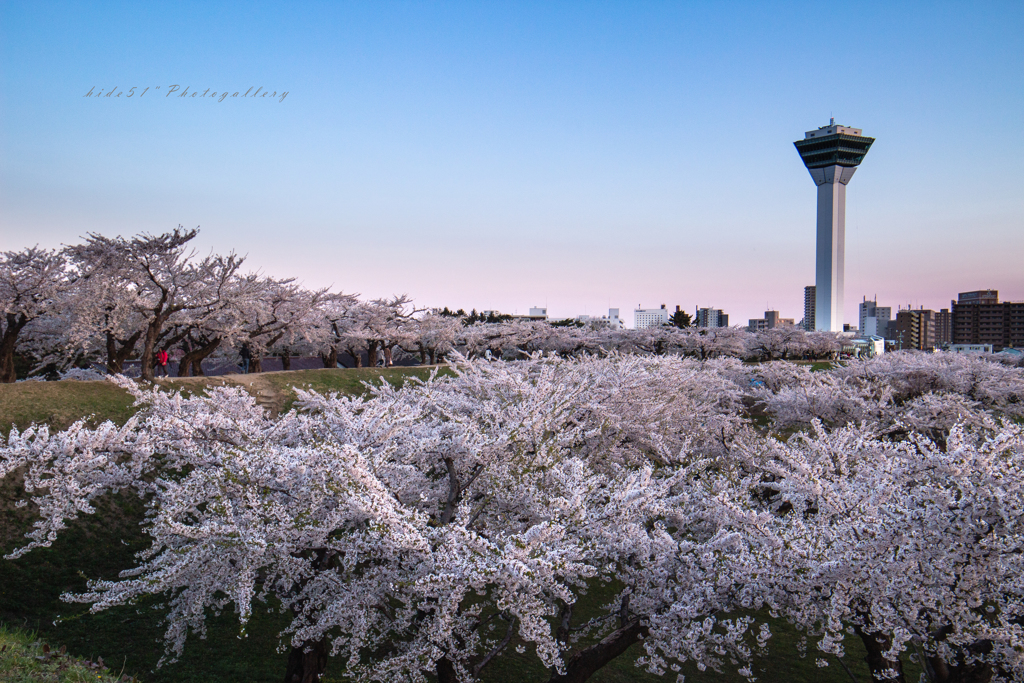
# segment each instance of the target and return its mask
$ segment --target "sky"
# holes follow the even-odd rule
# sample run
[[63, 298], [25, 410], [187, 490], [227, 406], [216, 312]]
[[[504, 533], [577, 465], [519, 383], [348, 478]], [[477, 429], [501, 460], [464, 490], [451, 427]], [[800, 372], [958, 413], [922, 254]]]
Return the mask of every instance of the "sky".
[[1002, 299], [1024, 301], [1024, 3], [583, 2], [75, 3], [3, 1], [0, 5], [0, 251], [74, 243], [89, 232], [129, 235], [200, 226], [197, 250], [246, 254], [249, 269], [372, 298], [406, 293], [420, 306], [522, 312], [545, 305], [552, 316], [599, 315], [618, 307], [629, 325], [634, 307], [720, 307], [735, 325], [771, 309], [800, 320], [804, 286], [814, 283], [815, 187], [791, 143], [834, 118], [877, 139], [847, 192], [845, 319], [854, 325], [863, 295], [890, 307], [946, 308], [959, 291], [999, 289]]

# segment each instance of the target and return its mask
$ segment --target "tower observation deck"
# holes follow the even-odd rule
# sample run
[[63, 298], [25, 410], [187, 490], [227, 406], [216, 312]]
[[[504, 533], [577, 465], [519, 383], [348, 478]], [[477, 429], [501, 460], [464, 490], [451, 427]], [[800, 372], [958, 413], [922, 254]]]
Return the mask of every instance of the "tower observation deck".
[[829, 125], [805, 133], [805, 138], [794, 144], [818, 189], [817, 202], [815, 329], [827, 331], [842, 331], [845, 247], [845, 213], [846, 187], [873, 143], [875, 138], [861, 136], [861, 130], [835, 124], [833, 118]]

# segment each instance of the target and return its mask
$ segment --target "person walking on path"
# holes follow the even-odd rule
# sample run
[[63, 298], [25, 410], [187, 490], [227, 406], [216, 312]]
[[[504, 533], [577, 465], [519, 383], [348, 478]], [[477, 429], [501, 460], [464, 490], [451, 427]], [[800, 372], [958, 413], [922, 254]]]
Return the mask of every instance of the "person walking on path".
[[154, 377], [158, 375], [162, 372], [164, 377], [168, 377], [167, 365], [168, 361], [168, 352], [164, 349], [159, 349], [155, 355], [156, 362], [154, 369]]
[[243, 374], [248, 374], [251, 358], [252, 357], [250, 348], [248, 343], [244, 343], [240, 351], [240, 355], [242, 362], [242, 370]]

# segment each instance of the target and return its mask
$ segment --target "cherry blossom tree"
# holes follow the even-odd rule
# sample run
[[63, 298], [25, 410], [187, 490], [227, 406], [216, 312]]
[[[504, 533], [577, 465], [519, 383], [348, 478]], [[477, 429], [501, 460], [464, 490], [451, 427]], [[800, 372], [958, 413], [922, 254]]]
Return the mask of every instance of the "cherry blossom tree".
[[691, 334], [673, 326], [660, 325], [640, 329], [620, 332], [617, 336], [621, 344], [622, 350], [660, 355], [686, 348]]
[[404, 345], [411, 346], [415, 338], [415, 314], [422, 312], [413, 307], [410, 299], [406, 295], [385, 299], [359, 302], [347, 308], [348, 317], [339, 334], [340, 344], [348, 354], [355, 358], [356, 367], [362, 366], [362, 355], [366, 354], [368, 364], [372, 367], [378, 363], [378, 354], [382, 355], [384, 366], [392, 365], [394, 350]]
[[921, 353], [910, 351], [901, 351], [882, 355], [867, 361], [852, 362], [835, 369], [835, 374], [846, 381], [858, 384], [875, 392], [886, 390], [893, 391], [894, 400], [901, 402], [936, 392], [955, 393], [982, 404], [988, 409], [1014, 417], [1024, 417], [1024, 377], [1020, 369], [965, 354], [945, 353]]
[[806, 340], [806, 333], [795, 327], [790, 325], [777, 327], [752, 334], [748, 346], [749, 351], [755, 354], [763, 361], [780, 359], [785, 360], [790, 357], [801, 355], [807, 347]]
[[808, 355], [815, 359], [835, 360], [839, 355], [842, 349], [843, 344], [843, 340], [840, 333], [820, 331], [813, 331], [805, 334], [804, 339], [805, 348]]
[[685, 355], [692, 355], [702, 360], [710, 358], [725, 356], [740, 357], [744, 355], [746, 351], [748, 333], [738, 328], [690, 328], [680, 339], [680, 348]]
[[[184, 230], [179, 227], [173, 231], [156, 236], [144, 234], [128, 239], [90, 234], [84, 244], [67, 247], [67, 253], [80, 272], [80, 276], [91, 282], [90, 290], [104, 295], [81, 299], [85, 330], [95, 324], [106, 337], [108, 349], [114, 351], [114, 359], [131, 353], [137, 343], [142, 342], [141, 373], [143, 378], [152, 381], [154, 377], [154, 353], [167, 328], [176, 318], [192, 315], [206, 315], [224, 305], [223, 295], [242, 262], [241, 257], [212, 255], [200, 260], [195, 260], [195, 253], [187, 251], [188, 243], [198, 234], [198, 230]], [[134, 329], [123, 341], [117, 334], [129, 322]], [[113, 348], [120, 342], [120, 353]]]
[[62, 254], [55, 251], [33, 247], [24, 250], [3, 252], [0, 256], [0, 304], [2, 316], [0, 320], [0, 383], [12, 383], [16, 381], [14, 359], [20, 335], [27, 325], [53, 312], [66, 294], [74, 279], [68, 274], [66, 261]]
[[841, 657], [844, 631], [851, 627], [864, 643], [874, 681], [903, 681], [899, 653], [912, 648], [925, 656], [932, 681], [989, 681], [995, 676], [1016, 680], [1024, 673], [1024, 642], [1022, 588], [1024, 541], [1020, 530], [1024, 515], [1024, 440], [1018, 426], [1003, 424], [984, 431], [980, 440], [962, 425], [952, 428], [945, 449], [918, 435], [896, 442], [885, 439], [876, 427], [852, 425], [829, 431], [819, 426], [784, 443], [772, 438], [742, 445], [747, 484], [764, 492], [767, 504], [779, 514], [765, 527], [789, 550], [774, 567], [773, 606], [812, 632], [820, 633], [818, 649]]
[[[637, 663], [656, 673], [676, 672], [684, 662], [753, 675], [746, 663], [771, 634], [751, 616], [763, 607], [804, 629], [823, 654], [842, 656], [847, 628], [864, 641], [874, 680], [901, 680], [900, 653], [911, 649], [942, 682], [1019, 678], [1024, 672], [1024, 546], [1024, 434], [1014, 421], [1021, 370], [987, 362], [901, 354], [814, 373], [781, 361], [750, 367], [726, 355], [705, 360], [612, 352], [568, 358], [536, 353], [518, 362], [452, 359], [454, 377], [373, 388], [362, 398], [300, 392], [298, 409], [273, 419], [241, 390], [219, 388], [188, 398], [122, 383], [142, 407], [124, 427], [75, 425], [60, 434], [39, 426], [12, 432], [0, 453], [0, 477], [19, 470], [40, 517], [19, 554], [52, 543], [70, 518], [92, 512], [94, 499], [110, 490], [133, 490], [150, 500], [153, 513], [142, 522], [153, 544], [119, 580], [92, 582], [86, 594], [66, 596], [99, 610], [154, 593], [169, 597], [166, 638], [171, 657], [182, 651], [189, 633], [204, 633], [206, 612], [233, 606], [243, 625], [262, 601], [272, 600], [292, 615], [281, 636], [290, 650], [286, 681], [317, 681], [331, 655], [343, 659], [347, 675], [357, 680], [475, 681], [515, 639], [528, 644], [555, 681], [583, 681], [636, 643], [643, 647]], [[616, 588], [595, 619], [578, 619], [580, 598], [596, 583]], [[534, 325], [516, 328], [529, 343], [556, 344]], [[750, 419], [756, 405], [763, 405], [768, 427]]]
[[457, 337], [462, 325], [460, 318], [431, 312], [417, 319], [411, 327], [411, 347], [409, 351], [419, 353], [421, 365], [435, 364], [444, 359], [446, 355], [454, 350]]
[[239, 342], [248, 346], [252, 357], [250, 372], [262, 372], [262, 359], [278, 348], [283, 350], [283, 364], [288, 365], [288, 347], [301, 341], [310, 342], [315, 348], [321, 344], [328, 331], [320, 324], [323, 306], [338, 296], [330, 293], [328, 289], [306, 290], [291, 279], [282, 280], [268, 277], [253, 276], [255, 290], [259, 292], [259, 296], [246, 298], [241, 313], [241, 332], [236, 336]]
[[325, 368], [338, 368], [340, 354], [345, 352], [346, 331], [354, 324], [353, 307], [358, 305], [358, 298], [353, 295], [334, 294], [325, 299], [322, 305], [318, 307], [311, 327], [316, 329], [309, 336], [314, 341], [311, 345], [311, 350], [319, 355]]
[[415, 336], [415, 315], [424, 311], [414, 308], [408, 296], [402, 295], [387, 299], [372, 300], [364, 310], [364, 317], [362, 322], [368, 337], [368, 357], [370, 366], [376, 364], [376, 353], [379, 348], [385, 366], [392, 366], [394, 362], [394, 352], [396, 348], [402, 349], [403, 344], [410, 344]]
[[[471, 680], [507, 646], [511, 631], [534, 646], [543, 663], [555, 669], [554, 680], [582, 680], [643, 638], [652, 671], [684, 658], [719, 667], [723, 653], [748, 656], [744, 638], [750, 619], [718, 621], [720, 611], [754, 600], [754, 568], [742, 537], [720, 527], [701, 487], [688, 487], [693, 471], [668, 466], [690, 460], [675, 450], [686, 440], [673, 416], [690, 415], [688, 426], [704, 422], [692, 414], [695, 397], [717, 395], [708, 410], [719, 412], [719, 393], [697, 381], [683, 394], [662, 365], [634, 358], [463, 364], [457, 377], [400, 390], [384, 385], [368, 400], [301, 394], [305, 410], [272, 420], [243, 392], [215, 388], [209, 397], [185, 398], [127, 387], [148, 406], [123, 428], [75, 426], [55, 436], [42, 427], [12, 433], [2, 454], [3, 474], [26, 467], [26, 491], [35, 492], [41, 518], [23, 551], [52, 542], [66, 519], [92, 511], [92, 500], [110, 489], [133, 489], [151, 498], [155, 514], [146, 521], [153, 547], [118, 581], [94, 582], [85, 595], [67, 596], [102, 609], [153, 592], [170, 596], [167, 638], [172, 655], [181, 651], [188, 631], [203, 632], [205, 609], [233, 603], [244, 624], [256, 598], [275, 597], [294, 617], [284, 635], [292, 645], [287, 680], [316, 680], [329, 653], [345, 657], [349, 674], [366, 681], [432, 674], [442, 681]], [[625, 585], [605, 619], [574, 624], [572, 606], [590, 581], [603, 579]], [[645, 414], [647, 431], [627, 423], [634, 391], [654, 396], [666, 381], [677, 387], [665, 409]], [[600, 638], [594, 645], [574, 646], [580, 634]], [[484, 626], [502, 622], [508, 627], [492, 637]], [[709, 591], [705, 572], [718, 577]]]
[[116, 266], [109, 261], [106, 263], [77, 268], [81, 275], [66, 297], [60, 312], [61, 322], [52, 354], [61, 364], [67, 364], [78, 355], [102, 359], [109, 374], [123, 374], [127, 361], [137, 355], [138, 344], [146, 329], [145, 316], [130, 305], [133, 295], [130, 282], [115, 276]]
[[194, 313], [178, 323], [173, 339], [181, 341], [186, 350], [179, 362], [179, 376], [203, 375], [202, 361], [221, 349], [231, 348], [243, 339], [248, 343], [252, 337], [254, 319], [259, 320], [259, 314], [268, 303], [271, 307], [277, 299], [280, 285], [278, 281], [255, 274], [233, 277], [221, 288], [219, 305], [201, 312]]

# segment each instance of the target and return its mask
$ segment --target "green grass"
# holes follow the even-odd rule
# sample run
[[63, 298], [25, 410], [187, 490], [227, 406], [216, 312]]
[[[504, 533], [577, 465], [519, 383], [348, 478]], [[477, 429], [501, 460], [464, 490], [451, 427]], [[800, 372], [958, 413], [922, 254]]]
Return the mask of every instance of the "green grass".
[[6, 683], [120, 683], [134, 680], [129, 676], [113, 673], [108, 664], [101, 659], [94, 661], [77, 658], [67, 654], [64, 647], [54, 648], [37, 638], [35, 634], [0, 625], [0, 679]]
[[[31, 630], [88, 662], [102, 657], [112, 668], [151, 683], [207, 683], [278, 682], [284, 675], [286, 655], [277, 652], [277, 634], [287, 623], [286, 615], [256, 610], [243, 638], [234, 613], [211, 618], [206, 639], [190, 637], [181, 661], [155, 668], [162, 654], [163, 614], [155, 599], [90, 615], [86, 606], [61, 602], [61, 592], [85, 590], [87, 578], [111, 578], [134, 564], [134, 553], [147, 547], [148, 540], [138, 527], [145, 511], [140, 500], [120, 494], [98, 500], [98, 513], [71, 522], [68, 529], [51, 548], [38, 549], [17, 560], [0, 560], [0, 622]], [[132, 412], [129, 394], [106, 382], [54, 382], [0, 385], [0, 424], [23, 427], [36, 420], [61, 428], [86, 415], [122, 423]], [[278, 393], [285, 409], [295, 400], [294, 386], [325, 392], [362, 393], [365, 382], [404, 382], [409, 376], [427, 378], [430, 368], [367, 368], [350, 370], [313, 370], [241, 376]], [[767, 655], [754, 661], [754, 671], [762, 681], [849, 683], [850, 679], [832, 657], [828, 668], [818, 669], [814, 649], [803, 659], [797, 647], [800, 635], [785, 623], [772, 622], [773, 634]], [[31, 523], [30, 511], [10, 505], [23, 494], [15, 477], [0, 482], [0, 545], [5, 553], [16, 547]], [[514, 643], [483, 672], [486, 683], [515, 683], [546, 680], [548, 675], [529, 652], [517, 654]], [[637, 645], [590, 679], [596, 683], [649, 683], [676, 678], [650, 675], [632, 664], [643, 648]], [[590, 619], [615, 593], [609, 586], [595, 586], [577, 607], [578, 620]], [[85, 680], [37, 674], [0, 658], [0, 681]], [[683, 669], [688, 683], [737, 682], [744, 680], [729, 669], [721, 673], [699, 671], [690, 664]], [[870, 680], [859, 641], [851, 637], [845, 661], [861, 682]], [[15, 635], [32, 658], [37, 657], [35, 636]], [[326, 680], [339, 680], [340, 661], [329, 663]], [[221, 381], [199, 378], [181, 382], [191, 388]], [[905, 660], [908, 681], [916, 680], [917, 670]], [[94, 670], [88, 680], [103, 681]]]
[[[63, 429], [79, 419], [89, 418], [96, 423], [109, 420], [122, 425], [134, 412], [132, 397], [124, 390], [106, 381], [63, 381], [59, 382], [24, 382], [0, 385], [0, 434], [6, 436], [13, 424], [21, 431], [32, 423], [46, 424], [55, 429]], [[295, 398], [293, 387], [297, 386], [322, 392], [362, 393], [365, 389], [363, 382], [379, 383], [382, 378], [392, 384], [403, 384], [408, 377], [427, 378], [433, 368], [419, 367], [395, 367], [391, 368], [324, 369], [231, 376], [241, 383], [252, 381], [270, 386], [282, 393], [286, 409], [291, 406]], [[162, 382], [162, 386], [192, 391], [213, 384], [223, 384], [227, 381], [220, 377], [174, 379]]]
[[63, 603], [59, 596], [63, 591], [81, 592], [86, 586], [86, 578], [116, 578], [119, 571], [133, 565], [133, 553], [149, 545], [138, 526], [144, 511], [137, 498], [108, 496], [101, 501], [102, 509], [96, 514], [72, 523], [70, 529], [52, 547], [36, 550], [17, 560], [0, 562], [0, 621], [34, 630], [52, 642], [64, 644], [72, 654], [91, 659], [99, 658], [151, 683], [192, 682], [226, 683], [236, 681], [278, 681], [283, 677], [284, 657], [276, 652], [277, 633], [284, 624], [279, 615], [256, 613], [245, 640], [239, 639], [240, 629], [232, 613], [213, 619], [206, 639], [191, 638], [180, 662], [155, 669], [162, 652], [163, 609], [156, 609], [157, 599], [145, 599], [135, 605], [113, 608], [91, 615], [86, 605]]
[[[337, 369], [318, 369], [264, 374], [262, 378], [284, 397], [283, 409], [287, 410], [291, 408], [296, 398], [295, 387], [326, 394], [334, 392], [345, 394], [362, 394], [365, 390], [365, 383], [378, 386], [382, 380], [397, 386], [402, 386], [411, 376], [425, 381], [435, 368], [429, 367], [402, 367], [380, 368], [369, 368]], [[451, 371], [442, 367], [439, 371], [440, 376], [450, 375]]]
[[94, 416], [97, 421], [110, 420], [122, 424], [133, 412], [133, 399], [126, 391], [108, 382], [102, 381], [79, 382], [71, 381], [55, 382], [23, 382], [12, 384], [0, 384], [0, 433], [6, 435], [13, 424], [22, 430], [33, 422], [50, 425], [53, 429], [63, 429], [82, 417]]

